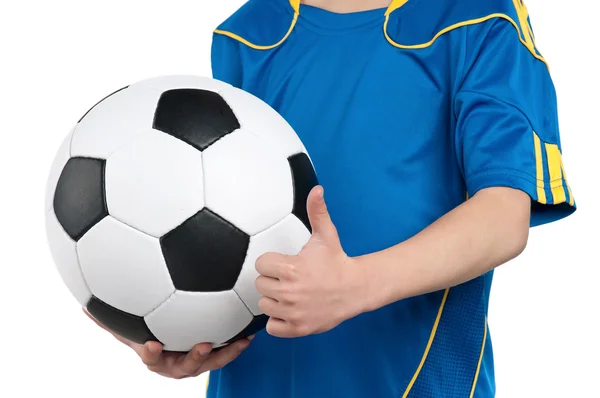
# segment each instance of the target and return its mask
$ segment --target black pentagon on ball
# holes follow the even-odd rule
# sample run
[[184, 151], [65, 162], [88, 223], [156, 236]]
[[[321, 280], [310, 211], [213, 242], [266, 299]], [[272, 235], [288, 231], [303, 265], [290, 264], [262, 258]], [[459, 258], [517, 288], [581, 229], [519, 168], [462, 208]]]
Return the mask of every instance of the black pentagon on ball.
[[199, 212], [160, 239], [163, 254], [174, 285], [179, 290], [197, 292], [214, 292], [231, 290], [235, 285], [245, 260], [250, 239], [248, 235], [205, 207]]
[[66, 232], [73, 240], [77, 241], [92, 227], [108, 215], [105, 193], [105, 160], [90, 158], [76, 157], [69, 159], [62, 171], [57, 184], [53, 201], [54, 211], [58, 220]]
[[152, 333], [149, 329], [143, 318], [123, 311], [115, 308], [106, 303], [94, 296], [93, 295], [86, 306], [87, 311], [100, 323], [113, 332], [129, 340], [142, 345], [148, 341], [159, 341]]
[[294, 198], [293, 213], [297, 218], [301, 220], [308, 230], [312, 232], [310, 223], [307, 212], [307, 201], [309, 193], [314, 187], [318, 185], [318, 179], [310, 159], [305, 153], [299, 153], [289, 157], [288, 159], [292, 172], [294, 191]]
[[185, 142], [202, 151], [226, 135], [240, 128], [239, 122], [226, 101], [216, 92], [198, 89], [175, 89], [164, 92], [160, 98], [155, 113], [153, 124], [153, 128], [171, 135]]
[[255, 316], [248, 326], [235, 336], [226, 342], [226, 344], [230, 344], [238, 340], [252, 335], [257, 333], [265, 328], [267, 323], [269, 319], [269, 316], [263, 314], [261, 315]]

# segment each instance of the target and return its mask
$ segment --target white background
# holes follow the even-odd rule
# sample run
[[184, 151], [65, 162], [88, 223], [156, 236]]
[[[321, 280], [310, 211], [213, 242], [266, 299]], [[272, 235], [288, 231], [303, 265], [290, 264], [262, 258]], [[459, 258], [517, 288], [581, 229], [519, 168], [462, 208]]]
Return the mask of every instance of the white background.
[[[195, 1], [105, 0], [101, 1], [42, 0], [3, 2], [0, 9], [0, 132], [1, 136], [0, 239], [2, 254], [0, 272], [0, 397], [33, 397], [55, 394], [62, 397], [192, 396], [204, 397], [205, 377], [174, 382], [149, 373], [132, 352], [89, 321], [59, 279], [46, 246], [43, 211], [45, 181], [54, 152], [75, 121], [95, 102], [115, 89], [140, 79], [163, 74], [186, 73], [210, 76], [210, 46], [212, 29], [242, 4], [242, 0]], [[575, 397], [600, 397], [597, 381], [600, 376], [598, 273], [599, 218], [599, 163], [600, 65], [594, 53], [600, 36], [592, 1], [527, 0], [539, 47], [549, 62], [558, 93], [565, 166], [579, 207], [575, 215], [561, 222], [533, 229], [525, 254], [497, 270], [489, 318], [495, 352], [498, 398]]]

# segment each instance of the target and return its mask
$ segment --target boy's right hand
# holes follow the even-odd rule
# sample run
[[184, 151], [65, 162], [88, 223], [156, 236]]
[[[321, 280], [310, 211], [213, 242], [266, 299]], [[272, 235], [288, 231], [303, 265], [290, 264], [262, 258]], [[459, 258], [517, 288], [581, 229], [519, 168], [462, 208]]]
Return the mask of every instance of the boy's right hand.
[[204, 343], [195, 345], [189, 353], [169, 352], [163, 352], [162, 346], [159, 342], [151, 341], [144, 344], [138, 344], [130, 341], [112, 332], [99, 322], [84, 308], [84, 313], [99, 326], [108, 332], [121, 342], [134, 350], [149, 370], [160, 375], [168, 378], [179, 379], [190, 377], [195, 377], [205, 372], [215, 370], [223, 367], [236, 358], [248, 347], [253, 336], [239, 340], [217, 351], [213, 352], [210, 344]]

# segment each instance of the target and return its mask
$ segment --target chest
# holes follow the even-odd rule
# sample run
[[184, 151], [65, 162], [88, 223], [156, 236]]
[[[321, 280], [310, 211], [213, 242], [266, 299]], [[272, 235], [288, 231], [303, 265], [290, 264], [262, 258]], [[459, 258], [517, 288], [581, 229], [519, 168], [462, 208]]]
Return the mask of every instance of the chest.
[[393, 153], [395, 161], [429, 153], [439, 143], [450, 139], [452, 124], [451, 106], [453, 71], [449, 64], [451, 57], [443, 46], [421, 51], [404, 51], [391, 46], [381, 36], [380, 31], [347, 36], [300, 35], [272, 52], [252, 52], [244, 56], [244, 88], [263, 99], [283, 115], [297, 132], [311, 154], [316, 157], [330, 157], [333, 150], [342, 157], [346, 155], [355, 158], [358, 153], [379, 153], [383, 162], [387, 154]]
[[321, 183], [325, 186], [329, 208], [345, 244], [357, 252], [369, 251], [406, 238], [446, 211], [450, 204], [464, 197], [454, 149], [452, 99], [454, 70], [450, 62], [452, 51], [443, 44], [423, 51], [403, 51], [389, 45], [381, 36], [381, 31], [375, 29], [371, 35], [365, 33], [353, 36], [298, 36], [273, 51], [263, 52], [243, 49], [243, 88], [267, 102], [287, 120], [299, 135], [312, 159]]

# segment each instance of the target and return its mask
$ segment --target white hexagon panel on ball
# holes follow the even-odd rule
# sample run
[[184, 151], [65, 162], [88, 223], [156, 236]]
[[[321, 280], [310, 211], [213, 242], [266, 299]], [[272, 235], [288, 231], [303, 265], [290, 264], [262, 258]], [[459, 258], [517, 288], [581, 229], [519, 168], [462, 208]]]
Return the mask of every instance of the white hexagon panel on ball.
[[150, 129], [139, 134], [125, 145], [118, 149], [107, 159], [106, 170], [106, 197], [109, 214], [128, 225], [155, 237], [160, 237], [172, 230], [204, 207], [202, 155], [197, 149], [174, 137], [159, 131]]

